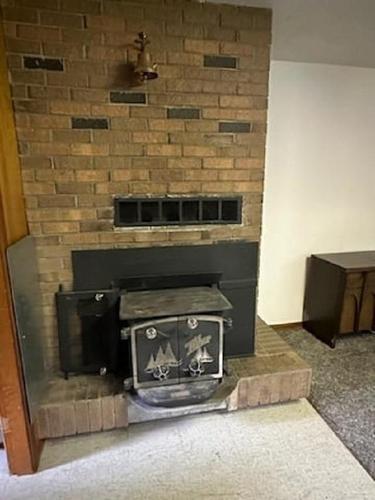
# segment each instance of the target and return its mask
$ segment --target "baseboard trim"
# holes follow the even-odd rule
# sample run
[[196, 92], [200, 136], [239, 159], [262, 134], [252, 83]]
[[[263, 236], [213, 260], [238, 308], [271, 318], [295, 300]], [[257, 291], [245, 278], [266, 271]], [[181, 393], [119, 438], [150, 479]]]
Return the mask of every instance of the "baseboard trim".
[[298, 329], [303, 328], [303, 323], [301, 322], [293, 322], [289, 323], [277, 324], [272, 324], [270, 325], [273, 329], [277, 331], [277, 330], [294, 329]]

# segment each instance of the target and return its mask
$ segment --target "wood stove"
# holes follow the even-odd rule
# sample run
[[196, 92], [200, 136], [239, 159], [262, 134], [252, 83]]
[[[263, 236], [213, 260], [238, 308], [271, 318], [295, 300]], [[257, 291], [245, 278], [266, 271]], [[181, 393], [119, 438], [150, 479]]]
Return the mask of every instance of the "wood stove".
[[[120, 299], [120, 320], [124, 320], [129, 326], [125, 326], [121, 329], [122, 339], [131, 339], [132, 379], [125, 381], [128, 388], [133, 386], [144, 400], [151, 404], [176, 404], [176, 392], [173, 384], [191, 384], [205, 380], [220, 380], [223, 376], [223, 345], [224, 325], [230, 324], [230, 319], [225, 319], [221, 313], [232, 309], [231, 304], [215, 285], [211, 287], [194, 287], [124, 293]], [[184, 389], [184, 398], [178, 398], [180, 403], [205, 398], [217, 384], [213, 383], [196, 387], [187, 385]], [[156, 391], [154, 389], [161, 386], [169, 386], [170, 390]]]
[[57, 295], [57, 302], [61, 367], [67, 377], [71, 373], [114, 373], [124, 379], [125, 388], [135, 392], [147, 404], [159, 406], [171, 406], [195, 403], [208, 398], [217, 388], [224, 376], [224, 360], [228, 357], [236, 357], [253, 354], [254, 334], [257, 254], [257, 245], [245, 242], [235, 242], [217, 245], [114, 250], [80, 251], [73, 253], [74, 291], [61, 291]]

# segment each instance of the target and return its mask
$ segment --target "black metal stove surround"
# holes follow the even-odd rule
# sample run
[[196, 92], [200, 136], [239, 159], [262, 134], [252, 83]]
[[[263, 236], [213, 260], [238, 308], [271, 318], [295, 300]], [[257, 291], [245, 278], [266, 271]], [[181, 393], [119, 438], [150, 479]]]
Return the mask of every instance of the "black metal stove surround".
[[223, 376], [223, 358], [247, 356], [254, 353], [255, 309], [258, 256], [258, 243], [237, 241], [197, 246], [176, 246], [127, 249], [85, 250], [72, 252], [74, 280], [74, 290], [70, 292], [60, 291], [57, 295], [58, 321], [61, 367], [65, 374], [86, 372], [99, 373], [114, 372], [126, 379], [128, 388], [133, 387], [149, 404], [173, 405], [173, 394], [183, 394], [175, 404], [183, 404], [184, 399], [196, 402], [206, 398], [215, 390]]
[[258, 242], [234, 241], [232, 242], [220, 242], [209, 245], [192, 245], [118, 249], [79, 250], [72, 252], [73, 276], [73, 286], [75, 291], [93, 291], [102, 289], [123, 288], [138, 290], [174, 288], [175, 276], [180, 277], [177, 286], [195, 286], [207, 284], [204, 280], [214, 280], [221, 283], [219, 287], [233, 306], [233, 326], [230, 341], [225, 343], [224, 352], [225, 357], [239, 357], [254, 354], [255, 310], [258, 269]]

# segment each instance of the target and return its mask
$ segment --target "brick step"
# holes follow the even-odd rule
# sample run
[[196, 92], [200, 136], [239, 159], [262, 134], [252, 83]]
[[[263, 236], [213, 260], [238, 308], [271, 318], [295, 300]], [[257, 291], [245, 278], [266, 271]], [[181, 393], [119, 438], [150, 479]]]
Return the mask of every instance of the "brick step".
[[[308, 397], [310, 391], [312, 370], [275, 331], [259, 319], [257, 323], [256, 342], [256, 356], [228, 360], [226, 364], [229, 375], [223, 385], [223, 389], [214, 396], [215, 401], [202, 403], [202, 411], [228, 411], [290, 401]], [[128, 399], [122, 388], [121, 381], [111, 376], [102, 377], [90, 375], [71, 377], [68, 381], [58, 377], [50, 382], [48, 392], [38, 414], [37, 425], [40, 438], [45, 439], [128, 427], [128, 410], [134, 414], [134, 401]], [[168, 418], [172, 416], [199, 413], [200, 405], [191, 406], [163, 412], [154, 408], [143, 408], [141, 421], [153, 420], [157, 418]], [[134, 422], [135, 418], [129, 419]]]

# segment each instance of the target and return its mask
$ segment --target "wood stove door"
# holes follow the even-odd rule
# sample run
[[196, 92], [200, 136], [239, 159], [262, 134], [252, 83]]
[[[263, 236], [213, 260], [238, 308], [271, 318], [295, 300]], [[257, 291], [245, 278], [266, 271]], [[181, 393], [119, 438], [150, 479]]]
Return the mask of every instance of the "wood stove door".
[[135, 388], [175, 384], [179, 382], [179, 367], [180, 363], [178, 338], [177, 317], [170, 317], [168, 318], [150, 321], [143, 323], [134, 325], [131, 330], [132, 360], [133, 365], [134, 383]]
[[223, 374], [223, 318], [219, 316], [209, 315], [191, 315], [193, 316], [180, 317], [178, 323], [179, 352], [182, 362], [180, 366], [180, 382], [190, 382], [214, 378], [221, 378]]

